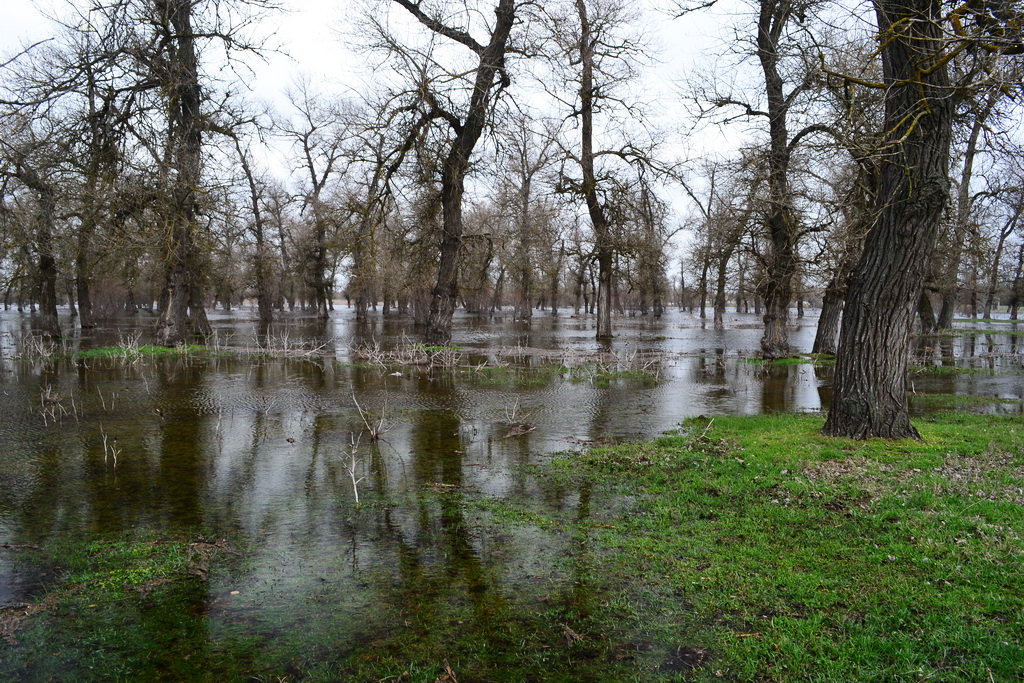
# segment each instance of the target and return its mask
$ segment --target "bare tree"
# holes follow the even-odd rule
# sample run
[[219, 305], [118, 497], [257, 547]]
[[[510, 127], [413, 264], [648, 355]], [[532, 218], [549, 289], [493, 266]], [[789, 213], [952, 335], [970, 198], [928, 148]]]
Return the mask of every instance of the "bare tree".
[[[375, 23], [382, 44], [410, 67], [414, 84], [399, 106], [407, 113], [408, 127], [400, 148], [409, 151], [431, 130], [445, 137], [444, 147], [438, 154], [442, 235], [437, 258], [437, 280], [432, 292], [424, 339], [427, 344], [446, 344], [451, 340], [452, 320], [459, 294], [459, 259], [464, 240], [463, 205], [466, 178], [476, 146], [484, 132], [498, 95], [512, 83], [505, 66], [519, 5], [513, 0], [498, 0], [493, 9], [493, 20], [482, 26], [480, 8], [468, 4], [460, 11], [454, 11], [451, 3], [392, 0], [433, 35], [471, 52], [472, 66], [460, 66], [453, 70], [441, 69], [448, 76], [435, 79], [426, 75], [434, 70], [432, 53], [417, 55], [409, 48], [400, 44], [379, 21]], [[487, 36], [480, 40], [473, 36], [474, 29]], [[439, 90], [438, 85], [446, 82], [449, 88]], [[401, 164], [404, 153], [392, 164]]]
[[583, 202], [592, 230], [593, 252], [581, 261], [577, 273], [578, 291], [592, 266], [596, 268], [597, 339], [610, 339], [613, 334], [611, 316], [615, 286], [613, 277], [616, 251], [609, 198], [619, 184], [631, 184], [627, 177], [634, 177], [640, 167], [655, 168], [654, 143], [639, 103], [627, 101], [621, 87], [636, 77], [638, 63], [646, 57], [644, 38], [634, 27], [637, 17], [635, 8], [618, 0], [574, 0], [570, 3], [554, 3], [545, 9], [549, 41], [558, 48], [552, 68], [560, 77], [557, 84], [544, 84], [566, 110], [564, 116], [576, 123], [577, 141], [566, 143], [562, 153], [566, 156], [558, 191]]
[[22, 249], [34, 256], [34, 293], [39, 300], [40, 331], [49, 336], [60, 337], [61, 331], [57, 315], [57, 261], [56, 244], [58, 228], [58, 185], [60, 181], [59, 165], [52, 155], [54, 150], [47, 139], [45, 131], [41, 131], [43, 120], [29, 121], [16, 115], [7, 119], [1, 149], [4, 164], [0, 171], [7, 179], [16, 181], [16, 186], [6, 181], [3, 186], [6, 193], [22, 191], [31, 197], [32, 210], [22, 211], [21, 218], [32, 226], [28, 231], [31, 241], [22, 244]]
[[329, 242], [332, 229], [332, 207], [327, 203], [328, 183], [344, 171], [343, 167], [350, 158], [345, 147], [351, 136], [350, 128], [354, 118], [352, 107], [345, 101], [329, 98], [316, 92], [308, 78], [302, 78], [287, 95], [295, 114], [290, 121], [282, 121], [277, 125], [293, 143], [304, 178], [302, 184], [302, 212], [310, 217], [311, 232], [308, 277], [318, 317], [322, 320], [328, 319], [333, 281], [329, 276]]

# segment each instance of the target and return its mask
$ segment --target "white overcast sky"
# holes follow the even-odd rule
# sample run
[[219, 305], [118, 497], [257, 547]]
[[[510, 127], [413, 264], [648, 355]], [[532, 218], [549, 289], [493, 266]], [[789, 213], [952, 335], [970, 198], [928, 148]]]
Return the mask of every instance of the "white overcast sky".
[[[287, 11], [270, 15], [264, 34], [272, 36], [270, 43], [278, 45], [290, 56], [270, 55], [268, 65], [257, 65], [257, 74], [250, 86], [258, 96], [271, 99], [288, 87], [295, 75], [305, 72], [317, 86], [325, 90], [349, 88], [359, 89], [361, 81], [373, 79], [362, 67], [360, 58], [346, 49], [344, 31], [350, 28], [357, 3], [350, 0], [281, 0]], [[648, 77], [656, 95], [668, 104], [679, 99], [673, 91], [673, 81], [685, 75], [696, 64], [713, 60], [715, 52], [719, 51], [729, 23], [727, 5], [736, 8], [740, 0], [720, 0], [722, 8], [692, 14], [683, 19], [673, 20], [654, 13], [650, 25], [654, 39], [660, 48], [660, 64]], [[43, 14], [67, 7], [69, 0], [3, 0], [3, 10], [0, 25], [0, 57], [6, 58], [16, 53], [21, 46], [52, 36], [52, 29]]]
[[[269, 16], [263, 35], [271, 36], [270, 44], [279, 46], [287, 55], [271, 54], [267, 65], [254, 64], [257, 73], [249, 84], [255, 98], [268, 101], [278, 108], [286, 106], [283, 93], [298, 75], [305, 74], [321, 92], [359, 91], [367, 80], [372, 87], [374, 75], [366, 71], [359, 56], [346, 49], [346, 31], [350, 30], [358, 4], [353, 0], [280, 0], [287, 11]], [[670, 137], [667, 151], [676, 158], [698, 156], [701, 149], [720, 150], [726, 154], [737, 149], [743, 136], [737, 129], [725, 133], [711, 127], [697, 132], [688, 131], [687, 116], [675, 84], [695, 67], [704, 64], [722, 64], [719, 55], [736, 19], [729, 12], [741, 7], [748, 10], [743, 0], [720, 0], [715, 8], [674, 20], [663, 14], [648, 14], [648, 29], [657, 48], [660, 64], [647, 75], [643, 86], [645, 98], [656, 103], [654, 115], [659, 125], [677, 129]], [[4, 4], [0, 26], [0, 62], [19, 52], [20, 47], [52, 36], [54, 30], [44, 16], [46, 12], [63, 14], [70, 0], [0, 0]], [[688, 201], [680, 192], [667, 198], [679, 214], [687, 211]], [[645, 0], [645, 6], [659, 1], [664, 5], [668, 0]]]

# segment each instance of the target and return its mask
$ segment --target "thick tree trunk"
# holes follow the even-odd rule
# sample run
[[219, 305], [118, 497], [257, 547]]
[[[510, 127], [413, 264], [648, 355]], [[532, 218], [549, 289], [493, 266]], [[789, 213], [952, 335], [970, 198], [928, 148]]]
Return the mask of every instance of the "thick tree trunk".
[[844, 304], [845, 285], [838, 277], [832, 279], [827, 285], [824, 295], [815, 338], [812, 348], [812, 353], [821, 354], [835, 355], [837, 350], [837, 341]]
[[850, 282], [838, 350], [832, 406], [822, 432], [827, 435], [857, 438], [921, 438], [909, 419], [907, 403], [907, 367], [911, 326], [938, 234], [939, 224], [949, 191], [948, 173], [952, 122], [952, 98], [946, 66], [937, 59], [944, 45], [941, 25], [942, 7], [940, 0], [875, 0], [885, 83], [885, 128], [888, 142], [882, 160], [879, 179], [878, 213]]
[[[528, 264], [523, 261], [522, 252], [517, 260], [517, 266], [519, 278], [519, 289], [515, 317], [520, 320], [530, 321], [532, 317], [532, 276], [531, 269]], [[520, 246], [520, 253], [522, 249]]]
[[764, 314], [763, 318], [764, 330], [761, 342], [762, 357], [770, 360], [784, 357], [790, 354], [788, 334], [789, 305], [793, 295], [793, 280], [797, 271], [798, 258], [796, 249], [797, 235], [789, 207], [789, 190], [788, 173], [791, 154], [787, 124], [788, 111], [790, 103], [784, 92], [784, 81], [779, 71], [780, 47], [784, 30], [793, 10], [790, 3], [777, 0], [760, 0], [757, 43], [757, 54], [763, 70], [768, 108], [769, 136], [768, 177], [769, 207], [766, 221], [771, 249], [763, 282]]
[[322, 218], [319, 197], [314, 202], [314, 217], [316, 242], [313, 257], [313, 289], [314, 303], [317, 313], [317, 318], [322, 321], [329, 319], [329, 298], [330, 284], [327, 277], [327, 257], [326, 220]]
[[172, 169], [170, 213], [167, 217], [167, 257], [165, 284], [161, 299], [162, 304], [157, 332], [157, 343], [170, 347], [185, 342], [192, 331], [202, 335], [210, 334], [210, 327], [205, 313], [195, 245], [197, 205], [197, 194], [201, 185], [202, 141], [202, 91], [199, 81], [197, 52], [191, 23], [193, 4], [190, 0], [162, 0], [155, 6], [169, 20], [170, 42], [174, 47], [169, 50], [167, 85], [169, 101], [169, 160]]
[[442, 185], [442, 212], [444, 233], [440, 246], [437, 280], [433, 289], [424, 340], [427, 345], [447, 345], [451, 340], [452, 321], [458, 297], [459, 258], [463, 241], [462, 200], [464, 190], [462, 181], [464, 170], [458, 168], [446, 169]]
[[38, 243], [39, 253], [39, 311], [40, 317], [39, 328], [44, 334], [54, 337], [61, 337], [61, 332], [57, 315], [57, 302], [56, 287], [57, 275], [56, 260], [53, 255], [52, 248], [52, 237], [40, 234]]

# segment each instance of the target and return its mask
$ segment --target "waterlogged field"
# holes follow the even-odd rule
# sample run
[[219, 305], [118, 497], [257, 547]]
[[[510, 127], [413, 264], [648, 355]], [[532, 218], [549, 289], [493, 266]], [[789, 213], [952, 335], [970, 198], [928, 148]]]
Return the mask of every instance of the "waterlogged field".
[[[959, 323], [954, 334], [920, 341], [912, 374], [912, 408], [927, 443], [859, 444], [816, 437], [829, 396], [831, 360], [804, 355], [770, 366], [756, 361], [759, 328], [754, 316], [733, 315], [724, 333], [702, 329], [698, 318], [678, 312], [659, 320], [621, 319], [615, 342], [599, 346], [588, 319], [538, 317], [532, 324], [459, 319], [452, 348], [421, 348], [410, 325], [390, 321], [355, 327], [342, 310], [326, 328], [298, 318], [262, 334], [250, 326], [248, 313], [215, 317], [218, 337], [208, 347], [150, 348], [145, 324], [114, 325], [54, 346], [30, 338], [27, 315], [0, 317], [0, 482], [0, 678], [7, 680], [702, 680], [735, 679], [1020, 680], [1024, 614], [1015, 584], [1022, 562], [1022, 364], [1017, 327], [1009, 323]], [[792, 332], [796, 351], [810, 349], [815, 327], [812, 318]]]

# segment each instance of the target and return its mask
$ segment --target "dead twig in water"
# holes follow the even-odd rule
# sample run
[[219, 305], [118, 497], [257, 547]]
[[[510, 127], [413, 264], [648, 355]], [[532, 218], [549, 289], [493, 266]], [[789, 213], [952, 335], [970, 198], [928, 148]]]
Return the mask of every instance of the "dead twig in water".
[[353, 402], [357, 409], [366, 431], [374, 441], [379, 440], [381, 436], [391, 429], [393, 425], [384, 428], [386, 419], [387, 399], [385, 392], [384, 403], [379, 416], [375, 421], [371, 421], [369, 414], [362, 408], [353, 391], [352, 396]]
[[352, 485], [356, 509], [359, 509], [360, 503], [358, 487], [359, 483], [365, 479], [366, 475], [357, 476], [359, 467], [358, 454], [358, 448], [361, 435], [350, 434], [349, 460], [342, 459], [341, 463], [343, 467], [349, 475]]

